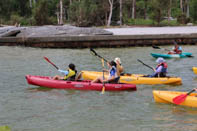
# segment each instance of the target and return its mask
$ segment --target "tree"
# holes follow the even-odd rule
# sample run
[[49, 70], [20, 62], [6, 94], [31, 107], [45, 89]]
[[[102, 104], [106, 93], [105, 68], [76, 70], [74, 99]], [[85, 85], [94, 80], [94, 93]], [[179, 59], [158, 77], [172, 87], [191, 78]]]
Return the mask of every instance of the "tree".
[[153, 12], [153, 17], [152, 15], [153, 18], [158, 24], [159, 25], [163, 16], [165, 16], [165, 11], [167, 8], [169, 4], [169, 0], [152, 0], [151, 3], [153, 11], [152, 14]]
[[42, 25], [51, 24], [50, 19], [49, 21], [49, 17], [48, 2], [46, 0], [42, 0], [37, 3], [39, 5], [37, 6], [36, 6], [34, 10], [34, 14], [35, 24], [38, 25]]
[[62, 0], [60, 0], [60, 19], [58, 24], [62, 25], [63, 23], [63, 5]]
[[120, 2], [120, 26], [122, 26], [122, 0], [118, 1]]
[[114, 0], [108, 0], [110, 8], [110, 10], [108, 18], [107, 26], [109, 27], [111, 23], [111, 21], [113, 10], [113, 4]]
[[136, 0], [132, 0], [132, 19], [135, 19], [136, 17]]

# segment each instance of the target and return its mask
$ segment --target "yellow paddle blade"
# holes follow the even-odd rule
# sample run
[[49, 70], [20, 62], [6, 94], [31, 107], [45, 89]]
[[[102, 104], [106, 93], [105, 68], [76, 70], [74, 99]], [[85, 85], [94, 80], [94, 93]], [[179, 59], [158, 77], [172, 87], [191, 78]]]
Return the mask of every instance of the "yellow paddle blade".
[[104, 94], [105, 92], [105, 87], [103, 86], [101, 94]]
[[104, 59], [101, 59], [102, 65], [104, 68]]

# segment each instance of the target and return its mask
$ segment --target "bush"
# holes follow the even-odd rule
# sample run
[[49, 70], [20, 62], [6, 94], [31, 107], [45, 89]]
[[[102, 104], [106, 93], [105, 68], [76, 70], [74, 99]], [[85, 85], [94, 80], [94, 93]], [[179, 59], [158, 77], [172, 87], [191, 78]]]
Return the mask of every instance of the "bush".
[[180, 24], [176, 21], [178, 20], [170, 20], [168, 23], [168, 20], [163, 20], [162, 22], [161, 20], [160, 26], [176, 26]]
[[153, 25], [154, 24], [153, 20], [149, 19], [145, 20], [146, 19], [129, 19], [128, 21], [128, 25]]

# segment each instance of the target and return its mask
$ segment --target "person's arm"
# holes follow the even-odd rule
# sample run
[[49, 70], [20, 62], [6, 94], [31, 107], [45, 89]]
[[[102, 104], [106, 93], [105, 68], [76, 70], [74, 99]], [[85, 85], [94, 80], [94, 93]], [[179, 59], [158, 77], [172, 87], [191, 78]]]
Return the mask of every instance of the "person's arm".
[[67, 75], [68, 73], [67, 69], [66, 71], [62, 70], [59, 69], [58, 71], [64, 75]]
[[162, 70], [162, 66], [159, 66], [155, 71], [155, 73], [160, 73]]

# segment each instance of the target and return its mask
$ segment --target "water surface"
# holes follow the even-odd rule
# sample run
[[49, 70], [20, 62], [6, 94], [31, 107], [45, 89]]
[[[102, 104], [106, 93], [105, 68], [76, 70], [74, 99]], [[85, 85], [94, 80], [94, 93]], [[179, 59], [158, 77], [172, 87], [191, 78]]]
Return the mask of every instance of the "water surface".
[[[197, 46], [182, 46], [184, 51], [193, 53], [194, 58], [174, 59], [167, 60], [169, 67], [169, 75], [181, 77], [183, 82], [182, 86], [158, 85], [138, 85], [138, 90], [131, 92], [107, 92], [103, 95], [96, 91], [82, 91], [64, 90], [50, 89], [33, 86], [26, 83], [25, 76], [26, 74], [37, 75], [52, 76], [59, 74], [56, 69], [44, 60], [42, 56], [46, 56], [61, 69], [66, 69], [68, 64], [71, 62], [76, 64], [77, 70], [92, 70], [101, 71], [102, 67], [100, 59], [90, 54], [89, 49], [46, 49], [34, 48], [12, 47], [0, 46], [0, 53], [0, 125], [7, 125], [14, 131], [93, 131], [91, 130], [98, 131], [104, 130], [109, 131], [126, 131], [130, 130], [135, 131], [159, 131], [157, 130], [174, 131], [180, 130], [184, 131], [197, 129], [197, 109], [166, 104], [159, 104], [154, 102], [152, 92], [153, 89], [162, 90], [169, 90], [188, 91], [197, 86], [197, 79], [191, 70], [193, 66], [197, 66], [197, 61], [195, 57], [197, 57]], [[144, 66], [136, 60], [139, 59], [149, 65], [156, 66], [155, 59], [150, 56], [150, 52], [165, 53], [160, 50], [156, 50], [150, 47], [131, 47], [129, 48], [103, 48], [95, 49], [98, 54], [109, 60], [120, 57], [126, 72], [131, 73], [138, 73], [151, 74], [152, 70]], [[170, 46], [163, 47], [170, 49]]]

